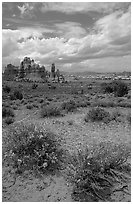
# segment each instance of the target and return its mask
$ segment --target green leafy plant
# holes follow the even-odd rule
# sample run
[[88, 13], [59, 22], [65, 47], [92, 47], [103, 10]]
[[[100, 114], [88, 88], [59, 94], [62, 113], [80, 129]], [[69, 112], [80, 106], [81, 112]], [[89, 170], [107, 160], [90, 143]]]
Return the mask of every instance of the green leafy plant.
[[[127, 181], [127, 177], [125, 176], [125, 172], [130, 174], [131, 167], [129, 163], [126, 163], [128, 158], [130, 157], [130, 149], [126, 145], [122, 144], [115, 144], [111, 142], [102, 142], [90, 148], [86, 147], [86, 149], [78, 150], [77, 152], [69, 156], [67, 167], [67, 179], [73, 184], [73, 188], [72, 197], [75, 201], [85, 202], [92, 201], [110, 201], [111, 197], [110, 197], [113, 192], [115, 192], [115, 184], [119, 183], [123, 184]], [[122, 188], [118, 189], [122, 191]]]

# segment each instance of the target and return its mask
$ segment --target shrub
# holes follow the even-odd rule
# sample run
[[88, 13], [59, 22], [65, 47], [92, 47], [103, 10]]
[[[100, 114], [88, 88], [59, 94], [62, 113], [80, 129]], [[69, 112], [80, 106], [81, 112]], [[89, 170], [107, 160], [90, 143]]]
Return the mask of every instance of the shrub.
[[62, 108], [51, 105], [46, 105], [48, 106], [44, 106], [41, 110], [41, 113], [42, 117], [46, 117], [57, 116], [61, 115], [61, 109]]
[[73, 125], [74, 123], [74, 121], [72, 119], [67, 121], [68, 123], [68, 125]]
[[[120, 183], [125, 185], [125, 183], [127, 180], [125, 173], [130, 173], [131, 167], [130, 169], [130, 164], [125, 163], [130, 156], [130, 151], [128, 147], [123, 144], [114, 144], [110, 142], [102, 142], [89, 149], [88, 147], [83, 150], [78, 150], [78, 152], [73, 154], [68, 158], [67, 171], [67, 176], [68, 180], [72, 183], [73, 187], [72, 198], [76, 201], [84, 202], [95, 201], [111, 201], [111, 195], [116, 187], [115, 184]], [[122, 189], [120, 186], [120, 192]]]
[[14, 118], [9, 116], [10, 117], [6, 117], [5, 119], [5, 123], [9, 125], [10, 124], [14, 123], [15, 119], [14, 121]]
[[128, 94], [128, 87], [125, 83], [120, 81], [116, 81], [115, 83], [114, 81], [113, 87], [115, 96], [121, 97], [125, 95], [126, 94]]
[[115, 120], [117, 122], [121, 122], [121, 121], [123, 117], [123, 115], [120, 111], [116, 110], [116, 111], [112, 113], [111, 118], [111, 120]]
[[18, 100], [16, 99], [22, 100], [23, 99], [23, 95], [19, 90], [15, 90], [10, 96], [10, 99], [13, 100]]
[[127, 117], [127, 121], [131, 124], [131, 113], [128, 113]]
[[108, 83], [105, 83], [101, 84], [102, 88], [105, 93], [114, 93], [115, 96], [120, 97], [124, 96], [124, 95], [128, 94], [128, 87], [124, 82], [120, 81], [113, 81], [113, 82], [106, 84]]
[[62, 108], [63, 109], [69, 112], [70, 111], [74, 111], [77, 107], [77, 106], [74, 100], [71, 100], [67, 102], [63, 102], [61, 106]]
[[14, 117], [15, 116], [14, 112], [11, 108], [7, 107], [2, 107], [2, 117], [10, 117], [8, 116]]
[[34, 84], [36, 83], [32, 84], [32, 89], [36, 89], [38, 86], [38, 84]]
[[11, 91], [11, 87], [10, 87], [7, 85], [6, 84], [3, 88], [3, 91], [9, 93]]
[[101, 108], [97, 107], [95, 108], [94, 108], [88, 112], [84, 119], [86, 123], [87, 122], [89, 121], [89, 120], [93, 122], [98, 121], [109, 122], [110, 120], [110, 116], [109, 112], [108, 112]]
[[27, 104], [26, 107], [28, 109], [33, 109], [33, 104]]
[[16, 99], [22, 100], [23, 99], [23, 95], [19, 90], [15, 90], [14, 93], [14, 97], [15, 95]]
[[63, 161], [64, 156], [63, 155], [64, 150], [61, 147], [59, 139], [57, 139], [57, 135], [42, 128], [42, 127], [34, 125], [35, 124], [26, 124], [22, 123], [20, 124], [14, 125], [10, 127], [9, 131], [5, 140], [5, 145], [4, 156], [7, 164], [11, 166], [12, 168], [16, 170], [16, 173], [22, 173], [26, 170], [32, 171], [36, 170], [38, 172], [51, 172], [49, 171], [55, 172], [56, 170], [61, 168], [61, 165]]

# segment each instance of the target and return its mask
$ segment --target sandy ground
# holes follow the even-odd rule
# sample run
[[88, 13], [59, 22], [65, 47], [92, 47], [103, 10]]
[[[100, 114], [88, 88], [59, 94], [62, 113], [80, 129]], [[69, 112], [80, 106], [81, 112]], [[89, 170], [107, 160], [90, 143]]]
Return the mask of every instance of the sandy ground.
[[[116, 123], [114, 122], [107, 125], [100, 123], [85, 123], [83, 119], [85, 114], [87, 110], [86, 108], [80, 108], [76, 113], [70, 113], [63, 117], [49, 118], [42, 119], [39, 112], [35, 110], [34, 111], [28, 110], [23, 110], [23, 112], [20, 110], [16, 111], [16, 122], [21, 121], [25, 122], [39, 124], [59, 135], [62, 139], [62, 145], [70, 151], [72, 152], [81, 147], [88, 145], [92, 145], [98, 143], [102, 141], [113, 141], [117, 143], [126, 143], [130, 149], [131, 143], [131, 135], [130, 125], [127, 123]], [[35, 178], [27, 172], [25, 172], [24, 177], [17, 177], [13, 186], [12, 184], [14, 181], [14, 174], [8, 174], [8, 169], [3, 167], [3, 202], [73, 202], [71, 195], [72, 191], [72, 187], [65, 179], [64, 174], [54, 175], [48, 176], [44, 175], [40, 178]], [[115, 202], [130, 202], [130, 196], [122, 192], [115, 192], [112, 196]], [[128, 192], [130, 192], [130, 182], [128, 182]], [[4, 128], [3, 133], [3, 138], [6, 133]], [[73, 121], [71, 125], [68, 121]]]

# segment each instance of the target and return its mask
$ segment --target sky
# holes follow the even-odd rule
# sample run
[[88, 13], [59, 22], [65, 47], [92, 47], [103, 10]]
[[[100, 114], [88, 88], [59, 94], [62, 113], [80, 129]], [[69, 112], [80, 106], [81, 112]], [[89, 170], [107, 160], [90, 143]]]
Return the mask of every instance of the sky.
[[50, 68], [52, 63], [55, 63], [56, 67], [63, 71], [75, 72], [84, 71], [109, 72], [120, 71], [130, 71], [131, 67], [131, 3], [129, 2], [76, 2], [2, 2], [2, 65], [4, 68], [7, 64], [11, 63], [18, 66], [25, 56], [35, 60], [35, 62], [45, 66], [47, 70]]

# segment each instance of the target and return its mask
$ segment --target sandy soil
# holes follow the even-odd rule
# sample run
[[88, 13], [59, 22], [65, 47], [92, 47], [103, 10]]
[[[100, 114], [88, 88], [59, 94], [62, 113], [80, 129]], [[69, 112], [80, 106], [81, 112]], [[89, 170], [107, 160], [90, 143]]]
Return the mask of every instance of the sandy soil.
[[[70, 151], [72, 152], [81, 147], [98, 143], [102, 141], [113, 141], [119, 143], [126, 143], [130, 147], [131, 143], [130, 126], [128, 123], [109, 123], [108, 125], [100, 123], [101, 124], [93, 123], [85, 123], [83, 119], [85, 114], [88, 109], [84, 108], [80, 108], [76, 113], [70, 113], [63, 117], [49, 118], [42, 119], [39, 112], [37, 110], [23, 110], [23, 113], [20, 109], [16, 111], [16, 122], [21, 121], [28, 123], [31, 122], [37, 124], [43, 125], [47, 129], [49, 129], [59, 135], [62, 139], [62, 145]], [[65, 179], [64, 175], [61, 173], [57, 175], [53, 175], [49, 176], [44, 174], [41, 178], [36, 178], [31, 175], [27, 172], [25, 172], [24, 177], [18, 176], [14, 183], [14, 174], [8, 174], [8, 168], [3, 168], [3, 202], [73, 202], [71, 195], [72, 191], [72, 187]], [[118, 191], [112, 195], [112, 199], [116, 202], [130, 202], [130, 195]], [[130, 182], [128, 182], [128, 191], [130, 194]], [[6, 133], [5, 128], [3, 131], [3, 138]], [[72, 125], [68, 122], [73, 120]]]

